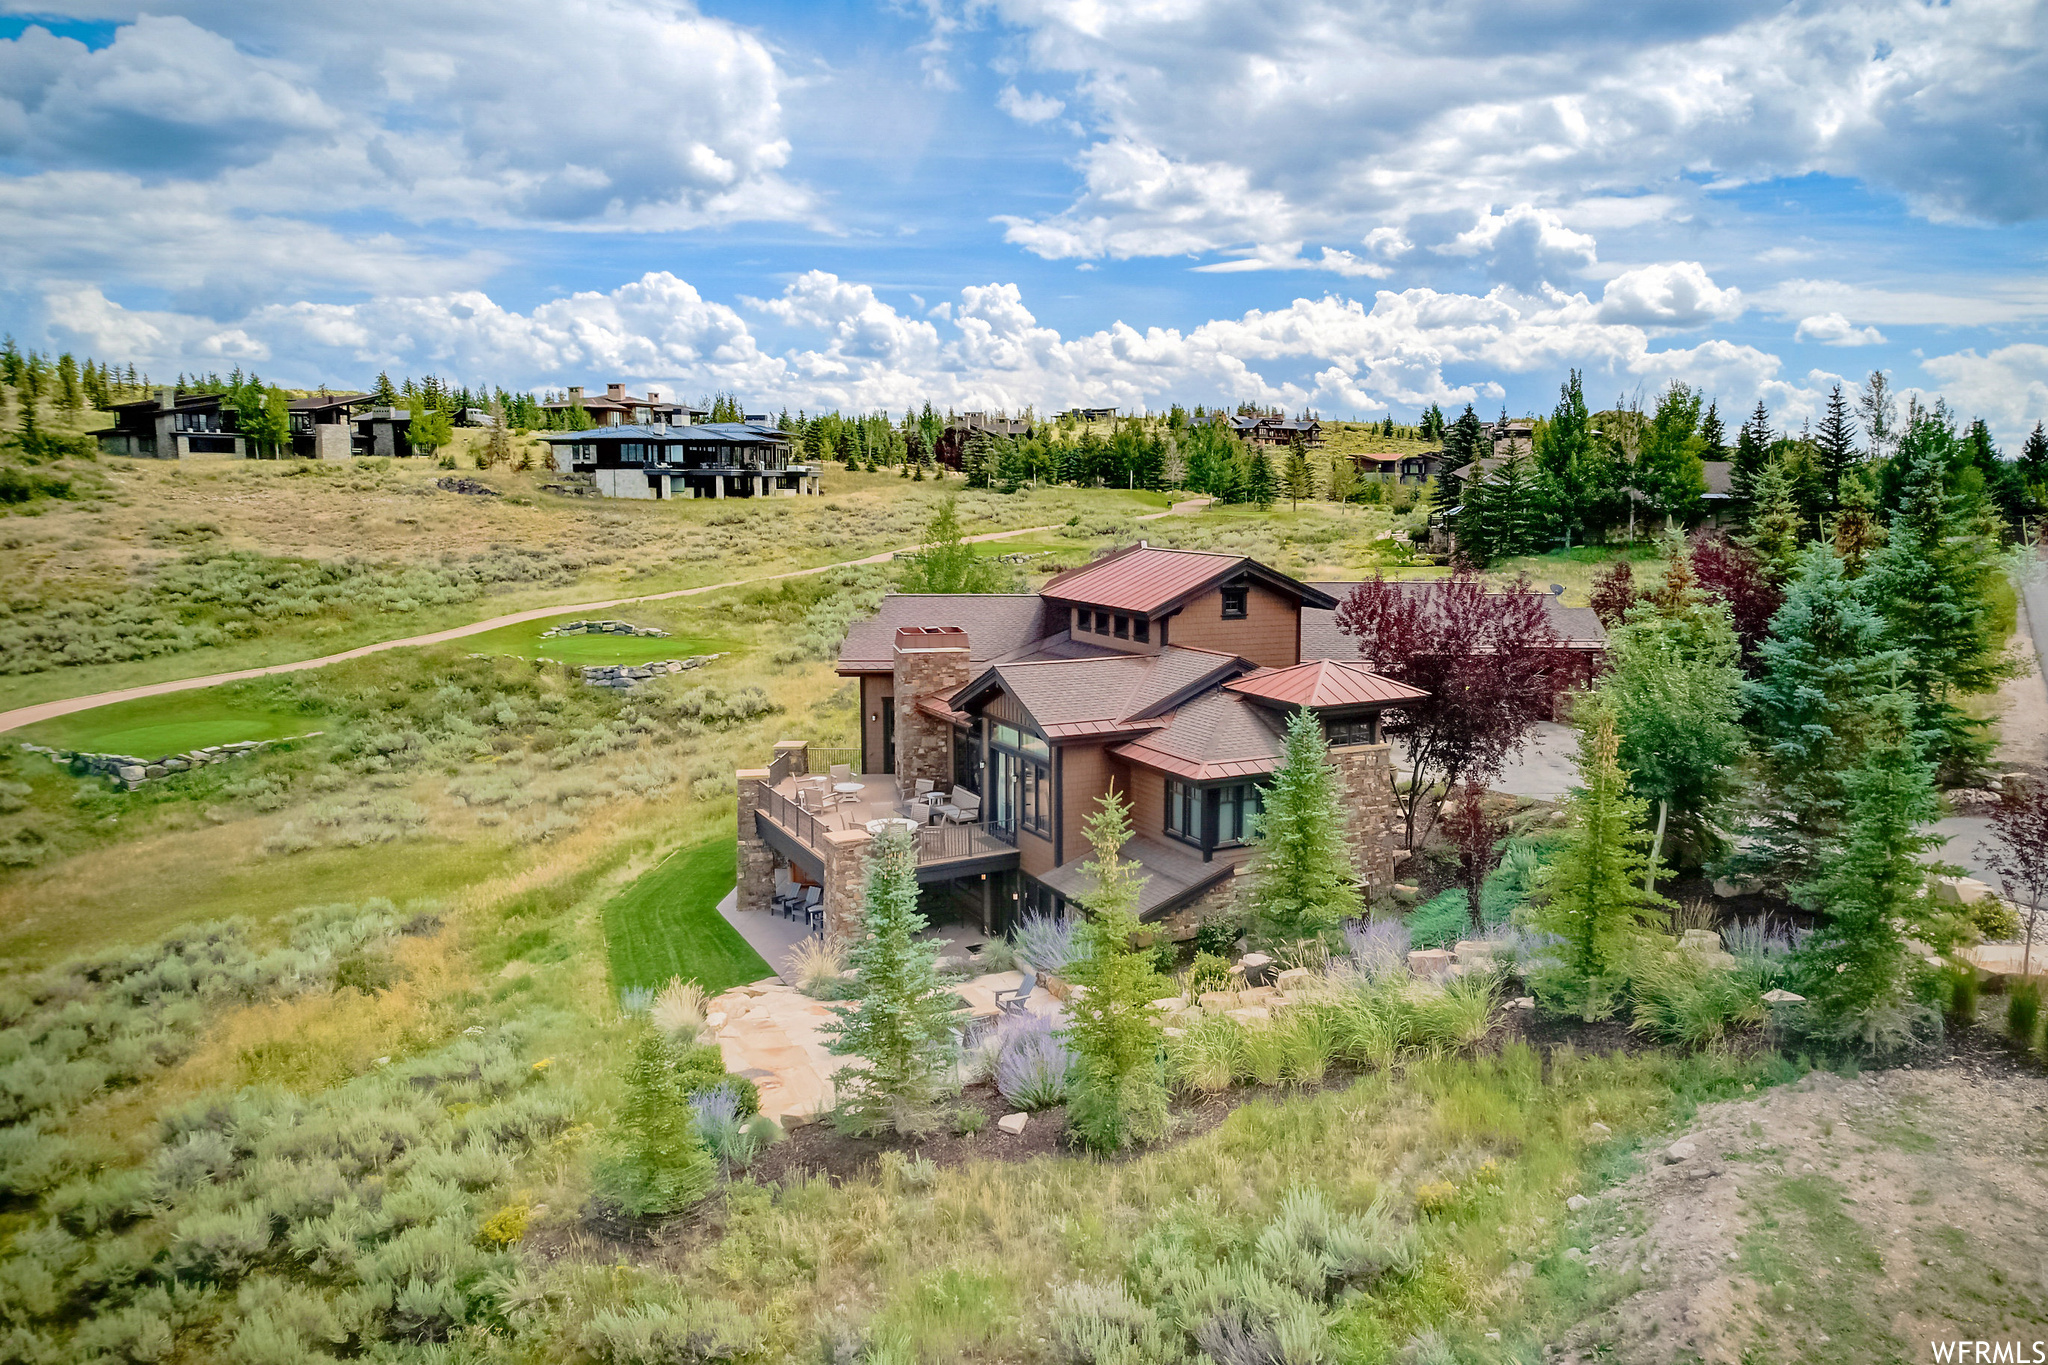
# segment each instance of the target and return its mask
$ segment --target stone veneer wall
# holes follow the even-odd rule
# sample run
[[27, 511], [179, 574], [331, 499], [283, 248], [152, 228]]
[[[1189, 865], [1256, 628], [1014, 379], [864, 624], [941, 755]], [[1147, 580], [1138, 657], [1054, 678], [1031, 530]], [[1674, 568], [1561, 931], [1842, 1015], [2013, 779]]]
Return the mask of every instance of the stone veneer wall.
[[737, 854], [736, 908], [742, 911], [768, 912], [774, 887], [774, 853], [759, 835], [755, 814], [760, 789], [769, 779], [768, 769], [745, 769], [736, 771], [738, 849]]
[[868, 861], [872, 838], [863, 827], [847, 830], [829, 830], [824, 833], [824, 935], [827, 942], [837, 945], [849, 944], [860, 932]]
[[893, 705], [895, 709], [895, 771], [900, 795], [907, 799], [914, 793], [916, 780], [925, 778], [946, 789], [952, 785], [951, 724], [918, 711], [916, 703], [920, 697], [955, 692], [969, 681], [969, 652], [964, 640], [960, 643], [927, 647], [896, 647], [894, 654]]
[[1391, 776], [1391, 747], [1386, 744], [1335, 746], [1330, 751], [1331, 762], [1337, 768], [1348, 842], [1363, 883], [1369, 892], [1384, 892], [1393, 885], [1395, 857], [1390, 825], [1394, 810]]

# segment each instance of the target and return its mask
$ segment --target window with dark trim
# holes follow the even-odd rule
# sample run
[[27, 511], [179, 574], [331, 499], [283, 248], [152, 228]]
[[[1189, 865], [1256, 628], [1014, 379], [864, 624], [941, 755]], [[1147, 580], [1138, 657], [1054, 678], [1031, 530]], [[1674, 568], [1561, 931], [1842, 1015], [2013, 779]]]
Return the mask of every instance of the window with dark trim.
[[1139, 642], [1149, 642], [1150, 630], [1150, 622], [1148, 617], [1140, 616], [1133, 618], [1133, 638]]
[[1241, 844], [1252, 836], [1256, 816], [1263, 810], [1263, 792], [1258, 784], [1249, 782], [1225, 785], [1218, 790], [1216, 843], [1218, 847]]
[[1114, 628], [1113, 633], [1116, 638], [1125, 639], [1129, 638], [1130, 628], [1129, 616], [1119, 614], [1114, 617]]
[[1202, 798], [1200, 789], [1175, 779], [1167, 779], [1165, 785], [1166, 796], [1164, 826], [1167, 834], [1183, 841], [1199, 845], [1201, 841], [1201, 824]]
[[1248, 613], [1248, 587], [1244, 585], [1225, 586], [1220, 590], [1222, 607], [1221, 612], [1222, 619], [1231, 620], [1247, 619]]
[[1378, 740], [1376, 717], [1368, 716], [1349, 720], [1331, 720], [1326, 722], [1326, 732], [1328, 743], [1333, 746], [1376, 744]]

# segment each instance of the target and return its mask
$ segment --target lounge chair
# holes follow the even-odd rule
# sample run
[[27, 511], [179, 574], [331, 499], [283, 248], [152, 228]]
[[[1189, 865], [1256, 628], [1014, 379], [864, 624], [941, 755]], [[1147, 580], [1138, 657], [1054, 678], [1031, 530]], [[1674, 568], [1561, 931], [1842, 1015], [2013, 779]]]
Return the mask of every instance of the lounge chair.
[[822, 887], [813, 885], [803, 889], [801, 896], [788, 902], [786, 917], [794, 920], [806, 914], [811, 908], [819, 905], [822, 900]]
[[775, 878], [775, 885], [771, 897], [771, 908], [782, 910], [784, 903], [793, 899], [800, 898], [801, 892], [792, 879], [786, 873], [778, 873]]
[[938, 808], [940, 817], [943, 823], [978, 823], [980, 819], [981, 798], [976, 793], [956, 789], [950, 802]]
[[1027, 1002], [1035, 989], [1037, 980], [1035, 968], [1027, 961], [1020, 961], [1022, 978], [1016, 990], [998, 990], [993, 993], [998, 1010], [1006, 1014], [1022, 1014], [1027, 1012]]
[[835, 783], [848, 782], [853, 780], [850, 765], [844, 764], [831, 765], [830, 771], [831, 781]]

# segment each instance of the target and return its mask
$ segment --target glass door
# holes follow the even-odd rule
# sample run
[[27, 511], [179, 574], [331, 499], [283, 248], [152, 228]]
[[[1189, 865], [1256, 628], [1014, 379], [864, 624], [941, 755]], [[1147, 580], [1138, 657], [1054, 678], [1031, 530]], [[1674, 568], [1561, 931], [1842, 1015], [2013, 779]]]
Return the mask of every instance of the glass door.
[[1017, 815], [1018, 759], [1014, 753], [992, 748], [989, 755], [991, 773], [987, 798], [987, 822], [992, 832], [1014, 844]]

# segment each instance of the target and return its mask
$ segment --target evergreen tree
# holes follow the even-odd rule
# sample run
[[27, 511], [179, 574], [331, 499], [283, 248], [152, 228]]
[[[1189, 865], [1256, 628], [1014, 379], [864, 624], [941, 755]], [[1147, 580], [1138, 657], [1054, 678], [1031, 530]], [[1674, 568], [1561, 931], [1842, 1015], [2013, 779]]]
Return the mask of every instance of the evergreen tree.
[[1754, 500], [1749, 533], [1741, 542], [1756, 553], [1771, 576], [1780, 582], [1790, 574], [1804, 539], [1804, 525], [1784, 463], [1774, 459], [1764, 466], [1754, 486]]
[[1904, 661], [1887, 646], [1885, 621], [1868, 603], [1831, 545], [1818, 541], [1800, 556], [1766, 640], [1758, 650], [1758, 676], [1745, 685], [1754, 773], [1742, 838], [1727, 867], [1781, 890], [1816, 876], [1822, 853], [1838, 839], [1845, 808], [1844, 774], [1861, 760], [1866, 699], [1884, 687]]
[[976, 430], [967, 438], [962, 452], [961, 467], [968, 489], [986, 488], [990, 485], [995, 453], [993, 437], [985, 431]]
[[1876, 493], [1863, 477], [1853, 477], [1845, 483], [1841, 507], [1832, 522], [1832, 538], [1837, 553], [1842, 559], [1850, 577], [1861, 576], [1869, 557], [1885, 541], [1885, 528], [1879, 517]]
[[1595, 484], [1599, 462], [1592, 430], [1592, 419], [1584, 398], [1580, 371], [1573, 369], [1561, 389], [1560, 398], [1548, 422], [1535, 434], [1534, 459], [1544, 495], [1569, 550], [1576, 531], [1584, 541], [1597, 516]]
[[1262, 510], [1269, 510], [1276, 500], [1277, 480], [1270, 457], [1262, 447], [1251, 452], [1244, 491], [1244, 499]]
[[1098, 1151], [1116, 1151], [1165, 1136], [1168, 1120], [1167, 1094], [1161, 1061], [1162, 1036], [1150, 1000], [1157, 998], [1158, 984], [1149, 955], [1132, 950], [1132, 938], [1141, 928], [1136, 911], [1142, 882], [1139, 864], [1122, 858], [1121, 849], [1131, 836], [1127, 804], [1113, 791], [1102, 797], [1085, 830], [1094, 856], [1082, 866], [1093, 887], [1080, 898], [1089, 913], [1080, 931], [1083, 953], [1067, 972], [1084, 989], [1069, 1006], [1065, 1036], [1076, 1056], [1068, 1119], [1084, 1144]]
[[1636, 485], [1650, 508], [1664, 516], [1667, 524], [1695, 515], [1706, 490], [1697, 429], [1702, 397], [1686, 384], [1674, 381], [1662, 394], [1646, 428], [1637, 465]]
[[1896, 440], [1896, 404], [1891, 395], [1888, 378], [1881, 370], [1873, 370], [1858, 395], [1858, 405], [1872, 460], [1882, 460], [1888, 456]]
[[71, 352], [64, 352], [59, 357], [56, 368], [58, 406], [67, 412], [77, 412], [84, 407], [84, 399], [77, 362]]
[[1263, 810], [1253, 842], [1257, 855], [1249, 903], [1262, 938], [1271, 944], [1286, 945], [1321, 936], [1362, 911], [1357, 872], [1346, 843], [1342, 796], [1321, 724], [1305, 708], [1289, 716], [1281, 761], [1265, 791]]
[[952, 1036], [961, 1006], [940, 975], [936, 964], [943, 944], [919, 939], [929, 923], [918, 907], [915, 845], [909, 832], [892, 827], [871, 842], [860, 933], [849, 948], [848, 959], [854, 974], [856, 1002], [834, 1008], [835, 1021], [825, 1027], [832, 1055], [862, 1058], [866, 1066], [844, 1068], [835, 1076], [839, 1100], [834, 1120], [851, 1133], [873, 1134], [889, 1129], [906, 1136], [930, 1131], [941, 1122], [942, 1099], [955, 1064]]
[[1284, 465], [1283, 483], [1290, 500], [1292, 510], [1298, 511], [1299, 502], [1304, 499], [1313, 499], [1315, 490], [1314, 478], [1304, 450], [1298, 445], [1290, 448]]
[[373, 387], [372, 398], [376, 406], [398, 406], [399, 396], [387, 372], [380, 371]]
[[709, 1190], [716, 1176], [715, 1162], [700, 1140], [677, 1045], [650, 1029], [635, 1042], [626, 1078], [626, 1101], [616, 1135], [617, 1149], [597, 1165], [596, 1176], [599, 1189], [627, 1213], [637, 1217], [675, 1213], [689, 1206]]
[[2048, 480], [2048, 428], [2044, 428], [2043, 422], [2038, 421], [2021, 449], [2020, 463], [2028, 481], [2038, 487]]
[[994, 561], [978, 556], [967, 541], [959, 518], [957, 498], [949, 496], [942, 500], [926, 527], [920, 547], [908, 556], [900, 585], [903, 592], [954, 594], [959, 593], [990, 593], [1002, 590], [1003, 576]]
[[1962, 710], [1960, 698], [1993, 690], [2008, 672], [1990, 598], [1997, 571], [1991, 547], [1973, 528], [1947, 486], [1939, 417], [1922, 415], [1908, 426], [1899, 456], [1901, 495], [1889, 527], [1887, 544], [1872, 557], [1867, 578], [1871, 601], [1887, 622], [1886, 642], [1903, 653], [1899, 681], [1916, 702], [1914, 729], [1932, 733], [1932, 756], [1949, 774], [1962, 778], [1989, 748], [1983, 734], [1986, 723]]
[[1748, 514], [1757, 502], [1756, 483], [1762, 475], [1769, 458], [1773, 437], [1765, 404], [1760, 399], [1752, 415], [1739, 430], [1730, 472], [1730, 491], [1738, 514]]
[[9, 386], [20, 388], [24, 382], [25, 364], [21, 350], [13, 337], [9, 333], [0, 343], [0, 380]]
[[1923, 854], [1944, 843], [1940, 836], [1921, 832], [1941, 814], [1932, 765], [1922, 757], [1914, 734], [1910, 699], [1896, 694], [1880, 698], [1871, 709], [1863, 759], [1845, 779], [1846, 819], [1843, 836], [1814, 879], [1795, 889], [1801, 899], [1817, 907], [1823, 918], [1797, 954], [1802, 993], [1834, 1034], [1873, 1046], [1901, 1036], [1910, 1013], [1912, 981], [1918, 970], [1904, 948], [1907, 935], [1935, 940], [1934, 906], [1924, 892], [1930, 869], [1922, 863]]
[[1842, 386], [1838, 382], [1832, 388], [1827, 401], [1826, 413], [1816, 434], [1815, 445], [1825, 483], [1828, 510], [1840, 507], [1843, 477], [1854, 467], [1859, 455], [1855, 443], [1855, 427]]
[[1589, 1022], [1611, 1015], [1628, 961], [1640, 942], [1646, 918], [1669, 903], [1643, 887], [1654, 882], [1656, 866], [1643, 848], [1649, 837], [1643, 829], [1647, 803], [1628, 794], [1628, 775], [1618, 763], [1619, 735], [1612, 709], [1595, 693], [1578, 704], [1580, 782], [1564, 800], [1568, 821], [1557, 856], [1539, 875], [1533, 917], [1534, 926], [1563, 940], [1559, 967], [1537, 974], [1536, 988]]
[[1724, 426], [1718, 414], [1718, 401], [1712, 401], [1708, 406], [1700, 426], [1700, 435], [1702, 442], [1702, 458], [1706, 460], [1720, 460], [1727, 454]]

